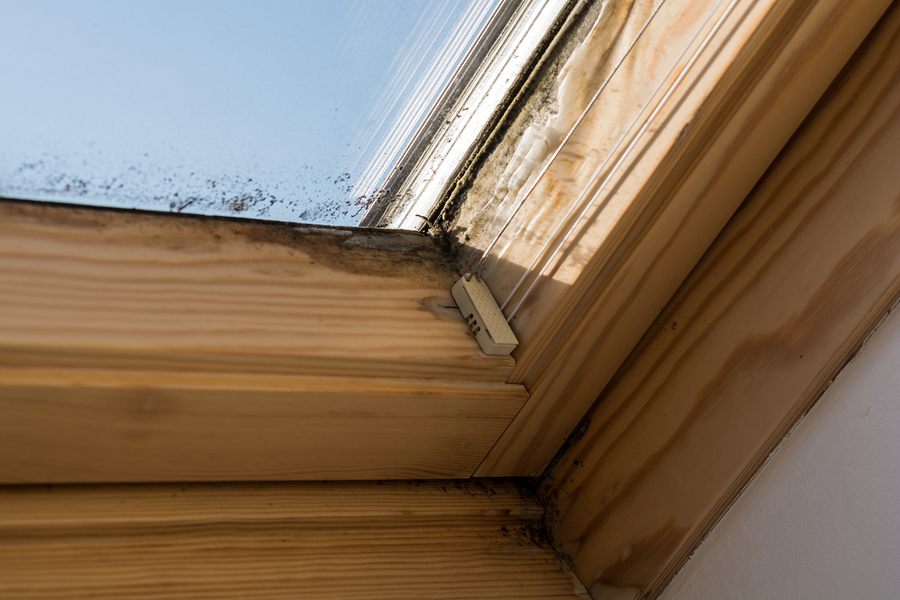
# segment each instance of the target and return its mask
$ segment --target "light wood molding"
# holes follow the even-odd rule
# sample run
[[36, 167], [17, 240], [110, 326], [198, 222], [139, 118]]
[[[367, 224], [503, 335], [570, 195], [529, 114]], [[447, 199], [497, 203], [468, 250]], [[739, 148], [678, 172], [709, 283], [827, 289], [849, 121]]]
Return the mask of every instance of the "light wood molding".
[[900, 152], [900, 7], [896, 3], [691, 274], [587, 416], [587, 430], [560, 459], [545, 482], [542, 494], [548, 504], [548, 525], [556, 546], [596, 598], [654, 598], [791, 427], [819, 396], [900, 295], [900, 175], [895, 165]]
[[475, 482], [408, 482], [304, 484], [223, 484], [0, 487], [0, 595], [4, 598], [235, 598], [519, 598], [564, 599], [587, 598], [583, 588], [534, 528], [543, 511], [533, 497], [506, 481]]
[[522, 386], [505, 384], [513, 359], [483, 356], [449, 293], [456, 276], [429, 239], [417, 234], [252, 223], [3, 201], [0, 210], [0, 481], [18, 483], [207, 480], [435, 478], [468, 477], [527, 398]]
[[[594, 196], [597, 203], [511, 322], [521, 344], [514, 354], [517, 365], [509, 381], [526, 385], [531, 397], [475, 473], [480, 476], [539, 476], [641, 337], [887, 6], [889, 1], [849, 2], [838, 0], [750, 0], [739, 2], [669, 99], [604, 192], [597, 191], [605, 173], [597, 170], [634, 113], [634, 108], [667, 73], [672, 54], [686, 46], [710, 10], [720, 15], [727, 3], [668, 0], [630, 57], [572, 136], [485, 265], [484, 277], [498, 298], [505, 299], [568, 208], [584, 193]], [[577, 90], [584, 105], [647, 16], [651, 6], [621, 1], [597, 25], [584, 52], [595, 54], [595, 77], [585, 77], [582, 85], [595, 87]], [[462, 255], [461, 270], [468, 270], [478, 248], [486, 247], [502, 219], [471, 221], [465, 233], [474, 252]], [[700, 42], [701, 35], [681, 60], [684, 65]], [[510, 309], [525, 290], [521, 289], [511, 298]], [[682, 70], [675, 69], [663, 91]]]
[[451, 481], [430, 482], [414, 481], [268, 483], [113, 484], [109, 485], [23, 486], [0, 486], [0, 539], [155, 534], [169, 534], [192, 529], [202, 533], [236, 533], [250, 528], [302, 532], [343, 532], [358, 529], [407, 527], [439, 522], [449, 527], [479, 527], [487, 523], [499, 525], [538, 521], [543, 516], [543, 509], [533, 496], [510, 481], [481, 479], [469, 482]]
[[5, 363], [20, 366], [116, 366], [136, 369], [307, 375], [450, 378], [501, 382], [514, 365], [512, 359], [483, 356], [449, 295], [456, 276], [428, 238], [411, 232], [392, 232], [254, 223], [176, 215], [137, 213], [32, 203], [0, 202], [0, 303], [0, 351]]
[[527, 398], [521, 386], [480, 382], [371, 378], [323, 378], [267, 375], [241, 375], [70, 369], [0, 369], [0, 482], [13, 483], [293, 480], [467, 478]]

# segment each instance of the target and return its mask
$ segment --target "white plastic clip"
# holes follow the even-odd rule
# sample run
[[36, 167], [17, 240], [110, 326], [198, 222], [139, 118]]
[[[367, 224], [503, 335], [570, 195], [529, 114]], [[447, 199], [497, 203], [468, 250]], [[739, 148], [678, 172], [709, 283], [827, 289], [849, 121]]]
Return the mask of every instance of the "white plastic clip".
[[485, 355], [506, 356], [518, 345], [518, 341], [505, 319], [499, 307], [486, 284], [476, 277], [470, 274], [466, 274], [453, 286], [451, 293], [463, 315], [466, 319]]

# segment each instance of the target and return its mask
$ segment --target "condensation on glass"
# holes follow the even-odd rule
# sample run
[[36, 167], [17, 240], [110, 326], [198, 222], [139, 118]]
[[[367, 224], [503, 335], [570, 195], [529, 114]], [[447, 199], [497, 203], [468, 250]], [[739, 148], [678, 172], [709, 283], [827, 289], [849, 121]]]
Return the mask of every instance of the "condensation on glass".
[[4, 5], [0, 54], [0, 197], [352, 226], [378, 197], [381, 184], [500, 0], [342, 0], [291, 2], [196, 0], [130, 2], [94, 0], [32, 2]]

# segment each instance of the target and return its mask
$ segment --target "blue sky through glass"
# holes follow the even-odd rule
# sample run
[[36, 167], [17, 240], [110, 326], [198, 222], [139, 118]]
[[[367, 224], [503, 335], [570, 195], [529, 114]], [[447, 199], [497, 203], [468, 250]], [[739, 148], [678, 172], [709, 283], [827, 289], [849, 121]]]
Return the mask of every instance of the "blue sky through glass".
[[[3, 0], [0, 30], [0, 196], [330, 224], [354, 224], [402, 146], [496, 5], [496, 0], [368, 0], [315, 2], [157, 1], [90, 1], [18, 2]], [[363, 186], [356, 185], [361, 172], [368, 175]]]

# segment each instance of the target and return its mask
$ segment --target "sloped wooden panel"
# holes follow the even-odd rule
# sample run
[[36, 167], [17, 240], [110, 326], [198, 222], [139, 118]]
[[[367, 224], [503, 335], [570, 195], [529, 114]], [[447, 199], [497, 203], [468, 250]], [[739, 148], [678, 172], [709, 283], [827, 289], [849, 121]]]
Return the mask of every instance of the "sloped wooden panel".
[[551, 471], [543, 489], [554, 543], [596, 598], [653, 598], [801, 415], [808, 409], [900, 295], [900, 175], [895, 164], [900, 152], [900, 11], [895, 4], [808, 120], [685, 282], [587, 417], [588, 427]]
[[[840, 0], [768, 0], [760, 2], [666, 1], [607, 87], [589, 109], [485, 263], [482, 274], [501, 302], [510, 296], [509, 313], [537, 282], [510, 323], [522, 343], [514, 354], [517, 364], [510, 381], [525, 384], [531, 397], [476, 473], [486, 476], [540, 476], [607, 383], [886, 8], [889, 1], [847, 2]], [[579, 53], [584, 75], [562, 85], [573, 101], [567, 123], [573, 123], [652, 13], [653, 2], [610, 2]], [[505, 219], [482, 217], [485, 223], [464, 223], [468, 247], [461, 250], [461, 268], [468, 269]], [[570, 208], [591, 201], [589, 210], [578, 209], [555, 237], [553, 232]], [[548, 266], [540, 277], [527, 269], [535, 260]], [[517, 203], [505, 200], [500, 210], [510, 210]], [[526, 284], [513, 293], [515, 285], [524, 275]]]

